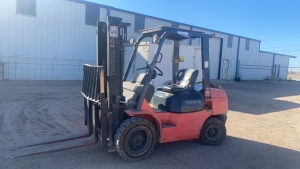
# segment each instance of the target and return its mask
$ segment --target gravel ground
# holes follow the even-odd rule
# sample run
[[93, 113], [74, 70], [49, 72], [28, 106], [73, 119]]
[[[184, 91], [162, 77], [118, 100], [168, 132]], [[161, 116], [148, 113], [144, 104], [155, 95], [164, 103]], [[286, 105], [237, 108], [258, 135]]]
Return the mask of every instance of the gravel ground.
[[288, 79], [295, 80], [296, 81], [300, 81], [300, 73], [296, 74], [288, 74]]
[[83, 133], [86, 129], [83, 121], [83, 99], [80, 93], [81, 87], [81, 81], [0, 81], [0, 168], [95, 168], [190, 168], [222, 168], [226, 169], [239, 168], [265, 168], [276, 169], [283, 168], [300, 169], [300, 163], [300, 85], [300, 81], [283, 81], [279, 82], [269, 81], [247, 81], [237, 82], [215, 81], [226, 90], [229, 100], [229, 111], [227, 125], [227, 137], [221, 145], [215, 146], [203, 146], [197, 140], [177, 142], [164, 144], [158, 144], [153, 152], [148, 158], [138, 162], [126, 162], [116, 153], [108, 153], [106, 147], [95, 146], [66, 151], [26, 157], [14, 158], [6, 158], [13, 152], [6, 149], [17, 144], [33, 142], [38, 140], [58, 138], [72, 134]]

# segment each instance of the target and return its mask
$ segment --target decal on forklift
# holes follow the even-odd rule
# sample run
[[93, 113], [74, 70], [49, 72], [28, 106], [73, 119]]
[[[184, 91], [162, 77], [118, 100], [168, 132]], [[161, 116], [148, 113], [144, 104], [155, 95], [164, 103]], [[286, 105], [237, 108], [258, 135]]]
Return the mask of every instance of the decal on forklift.
[[184, 56], [179, 56], [179, 62], [184, 62]]
[[207, 61], [204, 62], [204, 67], [207, 68], [209, 67], [209, 62]]
[[114, 38], [111, 38], [110, 41], [110, 47], [115, 47], [115, 45]]
[[188, 105], [193, 104], [202, 104], [201, 101], [202, 100], [187, 100], [189, 101], [185, 101], [184, 100], [185, 104], [190, 104]]
[[110, 48], [109, 55], [109, 65], [108, 65], [109, 67], [108, 76], [115, 76], [116, 71], [115, 64], [116, 66], [115, 62], [116, 58], [115, 59], [116, 55], [115, 57], [115, 51], [114, 46], [115, 48], [115, 43], [114, 38], [117, 38], [118, 36], [118, 27], [116, 26], [111, 26], [109, 27], [110, 31], [109, 29], [110, 34], [109, 45], [111, 49]]
[[118, 36], [118, 31], [117, 26], [110, 26], [110, 37], [117, 38]]
[[115, 50], [114, 49], [110, 49], [109, 56], [109, 61], [110, 59], [109, 66], [109, 76], [114, 76], [115, 74]]

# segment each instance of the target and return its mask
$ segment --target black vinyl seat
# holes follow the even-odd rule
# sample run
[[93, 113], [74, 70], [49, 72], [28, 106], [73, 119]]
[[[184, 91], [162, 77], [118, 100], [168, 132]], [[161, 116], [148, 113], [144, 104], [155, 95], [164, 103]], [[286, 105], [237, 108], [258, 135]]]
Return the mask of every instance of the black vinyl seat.
[[176, 84], [168, 85], [163, 85], [163, 86], [158, 88], [157, 90], [166, 92], [171, 93], [186, 92], [190, 92], [194, 91], [194, 87], [196, 80], [198, 76], [199, 70], [191, 69], [180, 69], [176, 74], [176, 79], [177, 83]]

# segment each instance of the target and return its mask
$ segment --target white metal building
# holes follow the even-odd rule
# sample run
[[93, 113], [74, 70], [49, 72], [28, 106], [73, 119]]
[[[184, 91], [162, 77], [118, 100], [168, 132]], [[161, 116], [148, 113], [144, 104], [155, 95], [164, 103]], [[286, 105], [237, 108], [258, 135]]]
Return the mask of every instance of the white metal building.
[[[91, 64], [95, 64], [96, 49], [95, 42], [96, 20], [105, 21], [107, 16], [114, 16], [123, 18], [123, 21], [132, 23], [128, 30], [128, 37], [139, 37], [139, 30], [157, 26], [167, 26], [178, 27], [184, 29], [200, 31], [214, 35], [210, 42], [210, 57], [211, 79], [235, 79], [236, 76], [240, 76], [244, 80], [257, 80], [264, 79], [273, 75], [284, 80], [287, 78], [289, 59], [296, 57], [286, 55], [260, 51], [260, 45], [261, 41], [254, 39], [223, 32], [154, 17], [123, 10], [107, 6], [79, 0], [0, 0], [0, 61], [4, 66], [4, 79], [17, 80], [77, 80], [82, 79], [82, 65], [86, 63]], [[193, 40], [186, 40], [180, 43], [194, 49], [186, 58], [197, 55], [197, 51], [201, 50], [199, 41]]]

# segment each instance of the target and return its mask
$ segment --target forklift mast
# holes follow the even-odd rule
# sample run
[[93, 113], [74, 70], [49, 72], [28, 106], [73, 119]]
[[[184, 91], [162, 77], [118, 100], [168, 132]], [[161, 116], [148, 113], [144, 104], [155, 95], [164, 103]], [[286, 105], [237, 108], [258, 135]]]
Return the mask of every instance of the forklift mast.
[[108, 146], [112, 145], [112, 140], [113, 134], [116, 130], [120, 122], [123, 118], [125, 98], [122, 94], [123, 92], [123, 87], [122, 78], [124, 66], [124, 43], [127, 43], [127, 28], [131, 24], [122, 22], [122, 18], [113, 17], [107, 16], [107, 22], [97, 22], [96, 51], [96, 58], [97, 66], [101, 66], [103, 70], [102, 74], [103, 78], [103, 81], [101, 81], [100, 88], [103, 88], [101, 99], [101, 112], [108, 112], [107, 113], [101, 113], [100, 117], [101, 121], [101, 133], [102, 139], [101, 143], [105, 145], [106, 137], [106, 124], [109, 123], [108, 136]]

